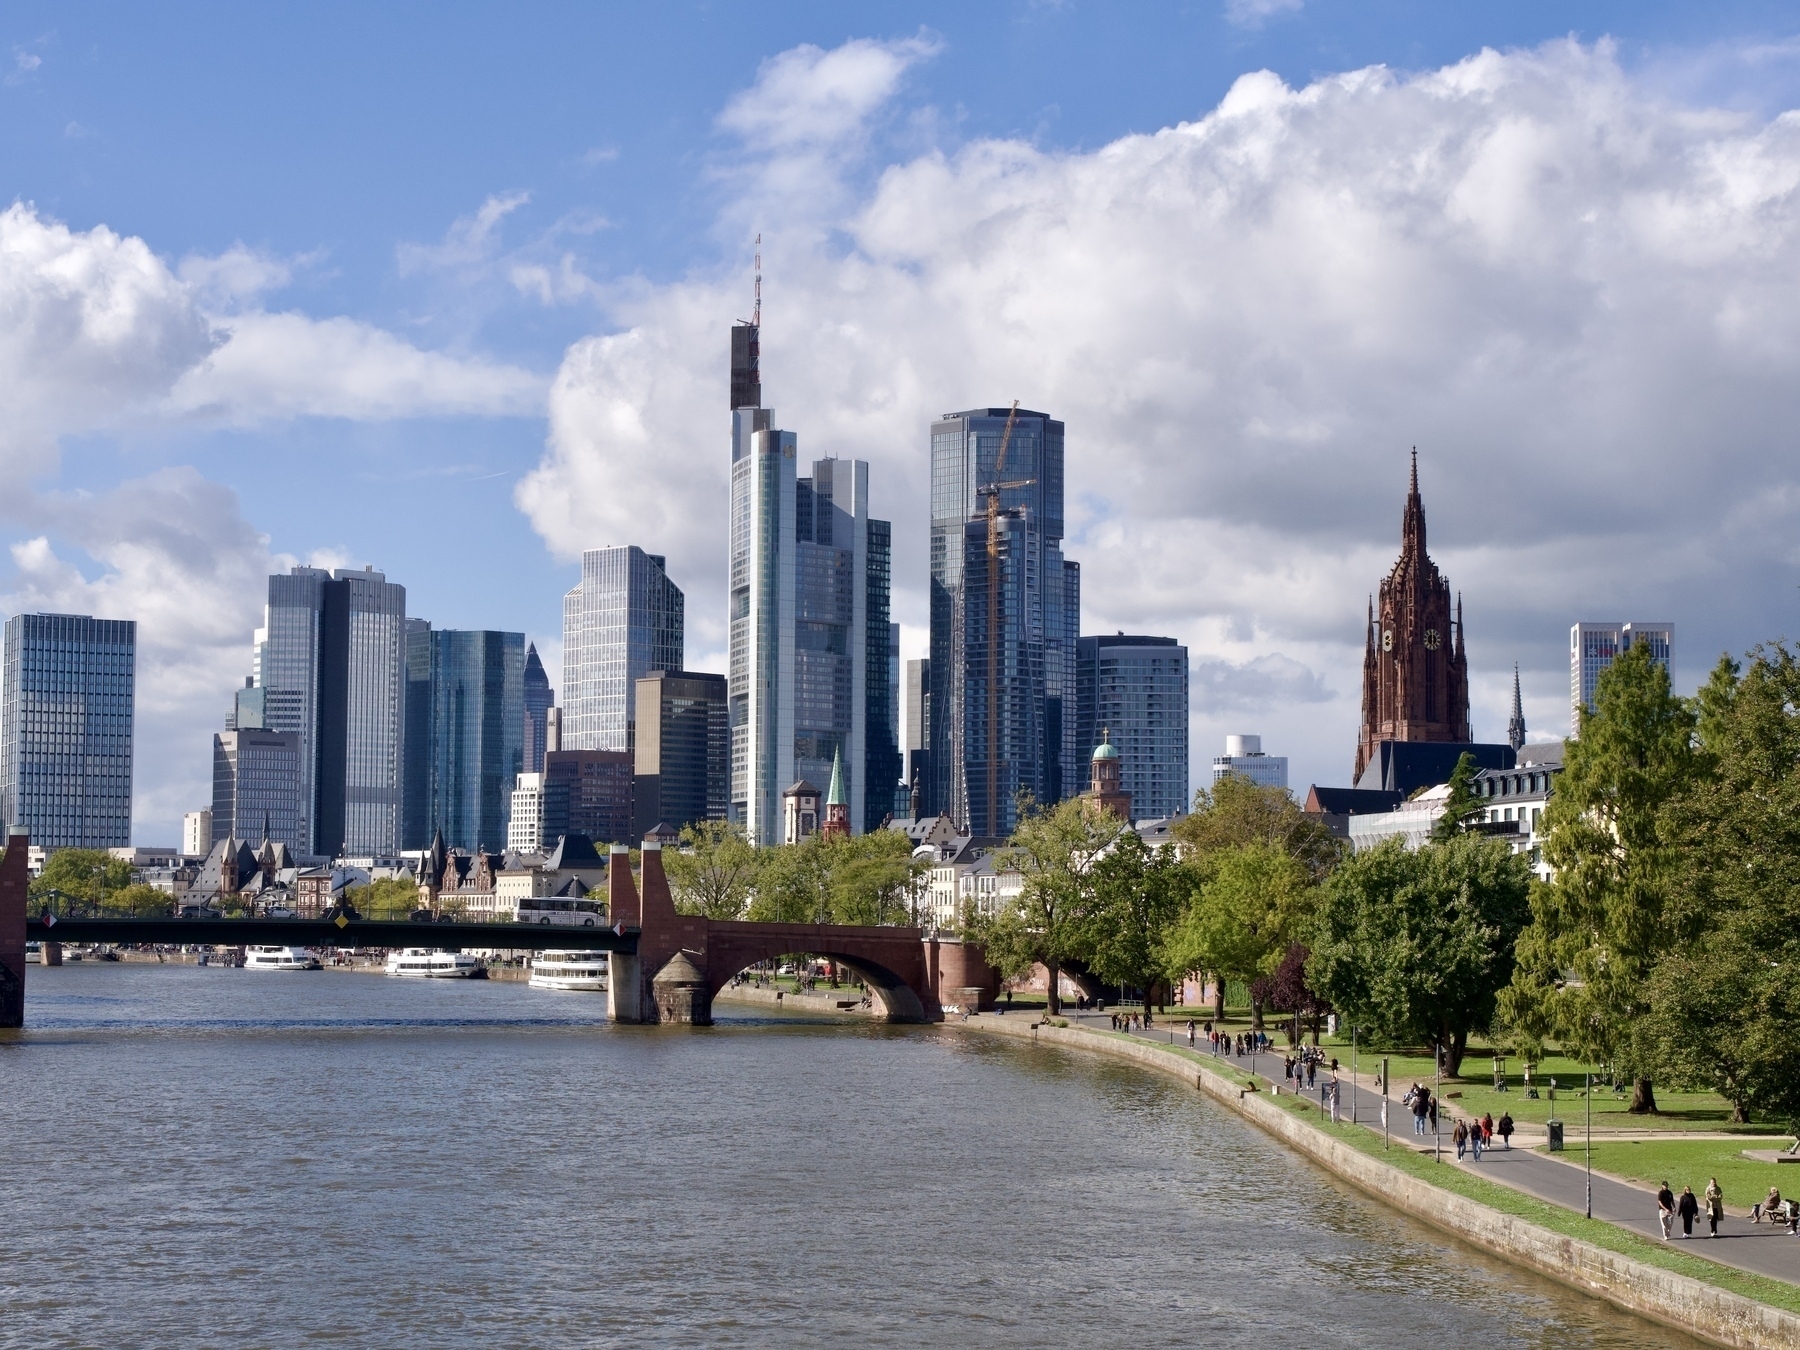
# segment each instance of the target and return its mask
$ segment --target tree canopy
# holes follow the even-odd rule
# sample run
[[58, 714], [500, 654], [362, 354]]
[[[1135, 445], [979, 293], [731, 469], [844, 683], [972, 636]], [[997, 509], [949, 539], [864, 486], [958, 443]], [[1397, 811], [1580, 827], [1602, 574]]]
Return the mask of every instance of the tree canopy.
[[[1167, 958], [1171, 968], [1212, 972], [1220, 1000], [1226, 980], [1250, 982], [1272, 972], [1290, 943], [1309, 930], [1318, 892], [1306, 864], [1280, 844], [1261, 840], [1226, 847], [1207, 859], [1183, 913], [1168, 939]], [[1260, 1025], [1261, 1002], [1253, 1000], [1253, 1011]]]
[[1222, 852], [1250, 845], [1270, 845], [1298, 861], [1315, 884], [1329, 874], [1344, 854], [1345, 845], [1323, 822], [1306, 815], [1287, 789], [1262, 786], [1239, 774], [1229, 774], [1209, 790], [1197, 791], [1193, 811], [1171, 827], [1185, 857], [1200, 863]]
[[1191, 874], [1178, 863], [1170, 846], [1152, 851], [1135, 831], [1126, 831], [1093, 869], [1093, 900], [1085, 915], [1079, 951], [1089, 970], [1102, 981], [1145, 989], [1147, 1016], [1150, 990], [1162, 981], [1185, 973], [1174, 966], [1167, 939], [1186, 902]]
[[761, 859], [758, 851], [738, 826], [725, 821], [710, 820], [684, 826], [680, 835], [681, 848], [663, 850], [663, 863], [677, 911], [722, 920], [739, 920], [744, 917], [757, 883]]
[[66, 848], [51, 853], [39, 875], [29, 883], [28, 893], [31, 900], [39, 904], [50, 903], [66, 908], [71, 906], [84, 911], [98, 912], [112, 896], [124, 891], [131, 883], [131, 868], [128, 862], [114, 857], [105, 850]]

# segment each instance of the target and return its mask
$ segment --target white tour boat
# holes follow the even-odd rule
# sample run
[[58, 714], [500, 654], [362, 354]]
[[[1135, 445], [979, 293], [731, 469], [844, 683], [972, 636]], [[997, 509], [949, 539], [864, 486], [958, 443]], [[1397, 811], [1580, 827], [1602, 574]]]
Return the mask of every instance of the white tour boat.
[[318, 958], [303, 948], [264, 945], [247, 947], [243, 967], [249, 970], [305, 971], [322, 969], [322, 964]]
[[458, 951], [448, 952], [422, 948], [407, 948], [400, 952], [389, 954], [384, 972], [391, 976], [414, 978], [487, 978], [486, 966], [481, 960]]
[[608, 953], [601, 951], [546, 950], [532, 960], [529, 985], [533, 988], [570, 991], [605, 992], [607, 988]]

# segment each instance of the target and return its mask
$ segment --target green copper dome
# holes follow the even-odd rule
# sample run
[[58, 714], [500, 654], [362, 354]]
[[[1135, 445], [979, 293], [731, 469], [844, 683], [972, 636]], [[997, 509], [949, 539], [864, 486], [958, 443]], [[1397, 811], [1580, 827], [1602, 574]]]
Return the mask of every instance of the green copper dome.
[[1110, 729], [1103, 731], [1102, 743], [1096, 747], [1092, 755], [1092, 760], [1118, 759], [1118, 750], [1110, 743]]

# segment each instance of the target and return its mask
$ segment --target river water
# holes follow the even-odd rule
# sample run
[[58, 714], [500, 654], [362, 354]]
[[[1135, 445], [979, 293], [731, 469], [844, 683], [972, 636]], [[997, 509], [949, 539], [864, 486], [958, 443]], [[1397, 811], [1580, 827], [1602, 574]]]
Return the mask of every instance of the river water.
[[0, 1346], [312, 1345], [1101, 1346], [1690, 1346], [1696, 1343], [1459, 1246], [1351, 1191], [1220, 1107], [1163, 1077], [1101, 1058], [956, 1031], [815, 1021], [720, 1005], [715, 1029], [609, 1027], [598, 996], [536, 992], [523, 985], [90, 963], [29, 971], [26, 1031], [0, 1034]]

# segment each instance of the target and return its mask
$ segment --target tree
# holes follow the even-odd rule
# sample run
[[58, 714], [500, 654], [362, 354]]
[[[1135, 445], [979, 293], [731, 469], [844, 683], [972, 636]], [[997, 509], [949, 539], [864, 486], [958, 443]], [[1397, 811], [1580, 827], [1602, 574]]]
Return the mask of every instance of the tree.
[[1460, 755], [1447, 784], [1449, 790], [1443, 811], [1433, 829], [1432, 836], [1434, 841], [1442, 842], [1463, 833], [1471, 822], [1484, 810], [1484, 804], [1473, 791], [1472, 784], [1480, 770], [1472, 753], [1465, 751]]
[[664, 850], [663, 861], [677, 911], [719, 920], [742, 920], [755, 890], [761, 860], [758, 851], [739, 827], [727, 821], [709, 820], [685, 826], [681, 832], [681, 850]]
[[1635, 1079], [1630, 1112], [1656, 1111], [1648, 1061], [1631, 1033], [1648, 1009], [1648, 983], [1654, 964], [1680, 940], [1676, 851], [1671, 845], [1665, 811], [1705, 775], [1707, 763], [1694, 744], [1696, 710], [1671, 692], [1667, 670], [1652, 659], [1648, 644], [1638, 644], [1616, 658], [1597, 680], [1594, 710], [1579, 715], [1579, 737], [1568, 745], [1564, 767], [1546, 810], [1545, 857], [1555, 871], [1554, 883], [1532, 890], [1532, 923], [1520, 942], [1517, 971], [1501, 1005], [1509, 1026], [1550, 1028], [1571, 1054], [1611, 1063]]
[[1048, 974], [1048, 1010], [1053, 1014], [1061, 1011], [1059, 983], [1062, 964], [1083, 954], [1087, 918], [1095, 898], [1092, 873], [1103, 853], [1128, 829], [1114, 818], [1095, 811], [1085, 799], [1070, 799], [1049, 808], [1040, 807], [1028, 794], [1021, 794], [1018, 826], [995, 860], [997, 868], [1012, 868], [1023, 875], [1020, 897], [990, 918], [971, 918], [966, 929], [969, 937], [983, 946], [987, 959], [1009, 978], [1017, 978], [1041, 962]]
[[1303, 866], [1313, 884], [1323, 880], [1343, 857], [1344, 843], [1322, 822], [1305, 814], [1287, 789], [1262, 786], [1239, 774], [1229, 774], [1209, 791], [1201, 789], [1196, 794], [1193, 812], [1171, 827], [1183, 857], [1200, 861], [1227, 850], [1253, 844], [1269, 845], [1289, 855]]
[[834, 922], [865, 926], [904, 924], [912, 919], [911, 902], [915, 882], [928, 866], [913, 859], [911, 840], [901, 831], [881, 830], [851, 838], [836, 840], [830, 850], [830, 889]]
[[172, 911], [173, 900], [170, 894], [147, 884], [135, 883], [108, 897], [107, 908], [113, 912], [130, 917], [143, 918], [155, 918], [168, 917]]
[[405, 919], [421, 905], [420, 893], [416, 882], [409, 877], [397, 876], [378, 879], [367, 886], [352, 888], [346, 892], [346, 898], [357, 912], [365, 918], [391, 920]]
[[[1317, 891], [1303, 862], [1277, 843], [1251, 842], [1231, 847], [1211, 858], [1200, 885], [1192, 891], [1184, 912], [1168, 940], [1167, 957], [1171, 969], [1210, 971], [1215, 976], [1215, 1015], [1223, 1016], [1223, 990], [1226, 980], [1253, 981], [1272, 972], [1290, 941], [1309, 926]], [[1253, 995], [1252, 1008], [1254, 1024], [1261, 1027], [1262, 1001]]]
[[1302, 943], [1294, 942], [1289, 947], [1271, 976], [1266, 977], [1268, 984], [1266, 996], [1271, 1007], [1278, 1011], [1292, 1014], [1294, 1019], [1289, 1032], [1290, 1045], [1298, 1045], [1302, 1018], [1310, 1026], [1314, 1046], [1319, 1044], [1322, 1019], [1333, 1010], [1330, 1001], [1312, 989], [1306, 979], [1306, 963], [1310, 955], [1310, 949]]
[[1389, 1044], [1427, 1043], [1443, 1053], [1447, 1072], [1458, 1073], [1470, 1033], [1491, 1023], [1498, 993], [1512, 976], [1515, 944], [1529, 917], [1529, 864], [1502, 840], [1464, 835], [1411, 852], [1396, 838], [1347, 860], [1328, 881], [1306, 974], [1308, 984], [1342, 1013]]
[[1174, 974], [1169, 967], [1168, 936], [1184, 905], [1191, 879], [1168, 846], [1152, 851], [1135, 831], [1126, 831], [1093, 869], [1093, 905], [1085, 916], [1081, 953], [1092, 973], [1108, 983], [1136, 986], [1145, 990], [1145, 1018], [1149, 1020], [1149, 992], [1157, 982]]
[[831, 922], [833, 898], [831, 876], [834, 859], [830, 840], [816, 834], [800, 842], [764, 851], [760, 861], [755, 895], [750, 904], [747, 917], [757, 922], [823, 924]]
[[38, 877], [29, 882], [29, 897], [36, 902], [57, 902], [60, 895], [60, 905], [69, 906], [72, 901], [86, 912], [97, 912], [114, 894], [124, 891], [131, 883], [131, 865], [103, 850], [66, 848], [57, 850], [50, 855]]

